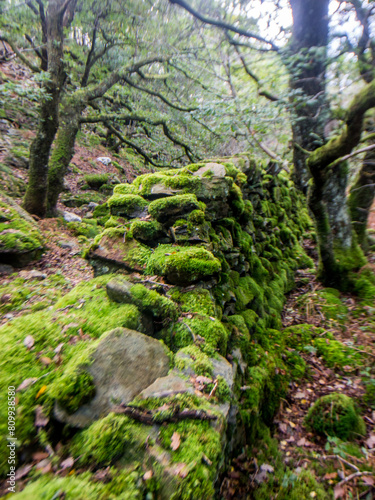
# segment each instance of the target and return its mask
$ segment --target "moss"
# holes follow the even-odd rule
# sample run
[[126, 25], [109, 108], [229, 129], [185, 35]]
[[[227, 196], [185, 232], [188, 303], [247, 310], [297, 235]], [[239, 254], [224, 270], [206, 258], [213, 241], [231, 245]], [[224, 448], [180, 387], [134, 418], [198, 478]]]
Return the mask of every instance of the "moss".
[[134, 238], [151, 246], [156, 246], [158, 240], [164, 233], [163, 229], [160, 223], [156, 221], [145, 221], [137, 220], [132, 223], [129, 231], [128, 236]]
[[365, 382], [365, 393], [363, 398], [365, 403], [370, 407], [375, 410], [375, 379], [370, 379]]
[[148, 260], [146, 272], [149, 274], [157, 274], [165, 276], [170, 283], [182, 285], [190, 284], [199, 280], [206, 279], [214, 275], [220, 271], [221, 267], [219, 260], [214, 257], [210, 252], [201, 247], [175, 247], [168, 245], [159, 245], [155, 250]]
[[263, 291], [251, 277], [247, 276], [246, 277], [240, 278], [238, 284], [234, 290], [235, 295], [237, 300], [236, 307], [237, 311], [241, 311], [256, 297], [261, 299], [263, 296]]
[[218, 350], [221, 354], [225, 355], [227, 346], [228, 332], [220, 321], [203, 315], [197, 315], [192, 318], [184, 318], [184, 322], [176, 324], [173, 329], [173, 346], [178, 349], [179, 348], [184, 347], [193, 343], [193, 334], [195, 337], [199, 336], [206, 341], [202, 344], [202, 350], [208, 354], [213, 355]]
[[254, 331], [256, 325], [257, 325], [259, 318], [258, 314], [254, 311], [250, 309], [241, 312], [241, 316], [242, 316], [250, 333]]
[[317, 349], [317, 355], [323, 358], [327, 366], [332, 368], [339, 367], [343, 367], [347, 365], [352, 366], [360, 366], [362, 358], [359, 353], [336, 340], [327, 338], [316, 338], [313, 342], [314, 347]]
[[115, 194], [124, 194], [122, 195], [129, 194], [136, 194], [136, 187], [131, 184], [119, 184], [115, 186], [113, 192]]
[[187, 214], [193, 211], [201, 208], [201, 207], [195, 195], [191, 194], [187, 194], [183, 195], [179, 195], [158, 199], [150, 203], [149, 210], [150, 215], [159, 222], [164, 223], [169, 221], [174, 218], [180, 218], [183, 214]]
[[[90, 338], [97, 338], [107, 331], [121, 326], [136, 330], [143, 330], [141, 314], [134, 305], [113, 303], [108, 300], [104, 286], [111, 277], [104, 276], [79, 285], [61, 299], [49, 310], [44, 310], [16, 318], [0, 328], [0, 345], [2, 356], [0, 363], [0, 384], [4, 387], [13, 386], [17, 387], [27, 378], [37, 378], [37, 382], [18, 394], [19, 402], [17, 406], [18, 440], [23, 445], [29, 444], [36, 437], [35, 418], [35, 407], [41, 403], [51, 410], [54, 397], [58, 392], [59, 378], [63, 377], [65, 368], [69, 362], [76, 363], [87, 347], [87, 340], [79, 342], [79, 331]], [[56, 371], [54, 362], [46, 367], [38, 360], [39, 356], [54, 357], [54, 349], [60, 344], [64, 344], [59, 359], [61, 364]], [[6, 402], [2, 398], [0, 408], [0, 431], [5, 436], [6, 412]], [[23, 343], [26, 335], [31, 335], [35, 342], [33, 350], [27, 350]], [[6, 470], [6, 451], [1, 444], [0, 453], [1, 460], [0, 471]], [[37, 398], [38, 392], [44, 385], [47, 389]], [[81, 387], [81, 379], [77, 387]], [[66, 385], [70, 382], [65, 379]], [[82, 394], [78, 389], [77, 394]], [[55, 393], [53, 387], [57, 388]]]
[[107, 183], [109, 179], [109, 174], [89, 174], [84, 176], [84, 180], [89, 187], [93, 189], [98, 190], [102, 185], [107, 184]]
[[189, 345], [178, 352], [187, 355], [191, 358], [187, 359], [184, 357], [180, 357], [176, 356], [176, 367], [182, 370], [190, 366], [194, 372], [198, 375], [211, 376], [213, 371], [213, 365], [208, 356], [208, 355], [201, 351], [198, 346], [194, 345]]
[[91, 202], [99, 203], [103, 203], [104, 199], [104, 194], [94, 193], [90, 193], [72, 194], [66, 194], [61, 197], [61, 202], [67, 207], [80, 207], [88, 204]]
[[147, 313], [151, 313], [154, 317], [166, 320], [176, 320], [178, 316], [178, 311], [176, 306], [173, 301], [170, 300], [166, 297], [162, 296], [154, 290], [150, 290], [140, 284], [136, 284], [130, 288], [130, 292], [134, 300], [134, 304], [142, 311]]
[[204, 211], [200, 210], [194, 210], [189, 214], [188, 219], [188, 221], [194, 225], [199, 225], [204, 223], [205, 221], [205, 215]]
[[105, 203], [95, 207], [93, 213], [93, 217], [97, 218], [102, 217], [108, 216], [109, 214], [109, 210], [108, 205], [109, 204]]
[[283, 333], [284, 340], [287, 346], [298, 350], [302, 350], [306, 346], [312, 344], [312, 339], [324, 333], [324, 328], [318, 328], [312, 325], [308, 324], [298, 324], [300, 325], [295, 325], [285, 328], [282, 333]]
[[77, 434], [73, 439], [70, 449], [73, 456], [79, 458], [79, 463], [84, 464], [109, 465], [132, 449], [133, 452], [140, 447], [143, 437], [145, 443], [147, 435], [141, 425], [135, 423], [126, 416], [112, 413], [106, 416], [106, 417], [91, 424], [91, 426]]
[[[214, 497], [214, 482], [217, 468], [222, 452], [219, 433], [212, 428], [208, 422], [187, 421], [162, 427], [160, 431], [160, 438], [162, 445], [166, 450], [170, 451], [171, 447], [171, 441], [173, 433], [178, 433], [180, 437], [180, 445], [178, 449], [172, 453], [172, 462], [185, 464], [189, 472], [187, 476], [181, 482], [175, 494], [172, 498], [175, 500], [208, 499]], [[212, 464], [209, 466], [202, 461], [204, 454]]]
[[172, 298], [174, 301], [179, 303], [182, 312], [186, 312], [197, 313], [209, 316], [215, 316], [215, 306], [212, 299], [209, 291], [203, 288], [195, 288], [194, 290], [185, 292], [176, 291], [172, 293]]
[[362, 419], [359, 415], [352, 399], [344, 394], [332, 393], [318, 399], [310, 409], [305, 419], [306, 426], [315, 432], [320, 435], [335, 436], [345, 440], [352, 439], [365, 434], [366, 430], [365, 425]]
[[94, 238], [98, 235], [100, 231], [95, 220], [90, 221], [88, 218], [86, 223], [85, 219], [81, 222], [71, 222], [67, 224], [68, 229], [76, 236], [84, 236], [88, 238]]
[[147, 205], [147, 201], [140, 196], [133, 194], [119, 194], [118, 193], [110, 197], [108, 201], [108, 206], [112, 215], [122, 216], [127, 217], [133, 217], [134, 213], [141, 212]]

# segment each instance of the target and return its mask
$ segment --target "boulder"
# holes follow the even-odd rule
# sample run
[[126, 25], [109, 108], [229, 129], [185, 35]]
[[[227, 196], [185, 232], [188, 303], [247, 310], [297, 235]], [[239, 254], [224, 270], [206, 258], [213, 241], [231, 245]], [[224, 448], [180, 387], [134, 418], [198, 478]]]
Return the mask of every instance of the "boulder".
[[112, 411], [113, 407], [121, 403], [127, 404], [136, 396], [149, 386], [158, 378], [167, 375], [169, 368], [169, 359], [164, 346], [158, 341], [138, 332], [124, 328], [116, 328], [103, 337], [92, 355], [92, 364], [84, 369], [91, 375], [95, 388], [95, 397], [88, 403], [83, 405], [74, 413], [70, 415], [57, 401], [55, 408], [55, 415], [58, 420], [75, 427], [82, 428]]
[[20, 207], [11, 198], [0, 192], [0, 263], [18, 267], [25, 265], [41, 256], [43, 248], [43, 238], [35, 221], [31, 218], [29, 214]]

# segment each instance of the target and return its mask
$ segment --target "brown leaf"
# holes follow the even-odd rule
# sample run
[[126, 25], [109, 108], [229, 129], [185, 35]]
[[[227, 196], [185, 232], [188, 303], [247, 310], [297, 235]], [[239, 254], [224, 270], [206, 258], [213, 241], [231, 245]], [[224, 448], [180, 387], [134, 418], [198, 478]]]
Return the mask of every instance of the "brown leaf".
[[180, 434], [176, 432], [174, 432], [171, 439], [171, 448], [174, 452], [175, 451], [180, 447], [181, 442], [180, 438]]
[[70, 457], [61, 462], [60, 467], [63, 469], [65, 469], [73, 467], [74, 463], [74, 458], [72, 457]]
[[26, 348], [30, 349], [34, 346], [35, 342], [33, 337], [30, 335], [28, 335], [24, 340], [24, 342], [23, 342]]
[[298, 391], [294, 396], [295, 399], [304, 399], [306, 398], [306, 394], [302, 391]]
[[30, 471], [33, 467], [33, 464], [28, 464], [16, 470], [15, 477], [15, 479], [16, 481], [26, 476]]
[[32, 458], [34, 461], [38, 461], [38, 462], [45, 459], [49, 457], [49, 454], [47, 452], [39, 451], [32, 454]]
[[152, 478], [153, 476], [153, 472], [152, 470], [148, 470], [143, 476], [143, 480], [147, 481], [148, 480]]
[[35, 420], [35, 426], [38, 427], [44, 427], [48, 424], [49, 420], [49, 418], [44, 415], [42, 406], [38, 405], [35, 410], [36, 417]]
[[43, 356], [39, 358], [39, 361], [45, 366], [49, 366], [47, 365], [51, 364], [52, 360], [48, 357], [47, 356]]
[[287, 432], [287, 424], [285, 423], [280, 423], [279, 426], [280, 432], [284, 433], [285, 435]]
[[363, 482], [370, 486], [373, 486], [375, 483], [374, 477], [370, 476], [363, 476], [362, 478]]
[[334, 489], [334, 499], [336, 500], [340, 498], [345, 498], [346, 492], [346, 488], [339, 484], [337, 484]]
[[18, 387], [16, 390], [16, 391], [20, 391], [23, 390], [32, 385], [37, 381], [37, 378], [33, 377], [32, 378], [28, 378], [23, 381]]
[[55, 353], [58, 354], [59, 354], [64, 346], [64, 343], [60, 343], [54, 350]]
[[186, 464], [182, 463], [178, 463], [178, 465], [177, 463], [174, 469], [175, 473], [175, 474], [182, 478], [184, 478], [188, 476], [189, 470]]
[[274, 471], [274, 467], [268, 464], [264, 464], [266, 463], [262, 464], [260, 468], [262, 472], [273, 473]]
[[324, 479], [328, 480], [337, 478], [337, 472], [333, 472], [331, 473], [326, 473], [324, 477]]
[[47, 469], [51, 469], [51, 460], [47, 458], [44, 458], [46, 459], [40, 461], [40, 462], [36, 464], [36, 469], [38, 470], [43, 469], [43, 470], [47, 468]]
[[365, 441], [366, 444], [369, 449], [375, 448], [375, 434], [371, 434], [369, 438]]

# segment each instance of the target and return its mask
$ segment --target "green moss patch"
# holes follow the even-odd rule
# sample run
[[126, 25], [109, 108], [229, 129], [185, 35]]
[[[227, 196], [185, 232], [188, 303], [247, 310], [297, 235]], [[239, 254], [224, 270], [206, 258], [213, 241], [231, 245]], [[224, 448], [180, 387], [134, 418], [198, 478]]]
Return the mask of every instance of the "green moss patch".
[[365, 434], [366, 430], [365, 425], [362, 419], [358, 414], [358, 411], [352, 399], [344, 394], [334, 393], [318, 399], [310, 409], [306, 417], [305, 422], [306, 426], [318, 434], [329, 436], [336, 436], [344, 440], [356, 438]]

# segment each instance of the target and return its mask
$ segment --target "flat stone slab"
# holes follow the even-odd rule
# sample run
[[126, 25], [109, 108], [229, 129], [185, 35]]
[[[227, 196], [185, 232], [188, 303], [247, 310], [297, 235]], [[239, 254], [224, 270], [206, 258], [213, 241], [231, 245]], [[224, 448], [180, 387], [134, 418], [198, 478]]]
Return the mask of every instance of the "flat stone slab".
[[157, 379], [166, 375], [169, 369], [169, 360], [164, 346], [158, 341], [139, 332], [124, 328], [117, 328], [105, 336], [92, 355], [93, 363], [85, 369], [93, 378], [96, 390], [96, 394], [90, 403], [84, 405], [74, 414], [70, 415], [57, 403], [55, 407], [55, 415], [58, 420], [80, 428], [84, 427], [109, 413], [113, 407], [121, 403], [127, 404], [136, 396], [149, 386]]
[[152, 397], [158, 398], [171, 396], [176, 394], [190, 392], [188, 393], [194, 394], [194, 390], [191, 384], [186, 381], [176, 374], [172, 373], [166, 376], [156, 379], [151, 385], [141, 392], [140, 396], [145, 399]]
[[212, 172], [212, 175], [218, 177], [225, 177], [226, 173], [225, 167], [224, 165], [212, 162], [213, 163], [208, 163], [203, 167], [196, 171], [193, 175], [202, 177], [208, 171]]

